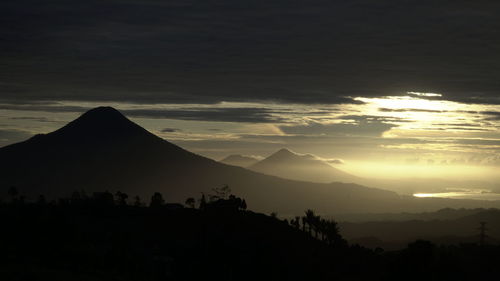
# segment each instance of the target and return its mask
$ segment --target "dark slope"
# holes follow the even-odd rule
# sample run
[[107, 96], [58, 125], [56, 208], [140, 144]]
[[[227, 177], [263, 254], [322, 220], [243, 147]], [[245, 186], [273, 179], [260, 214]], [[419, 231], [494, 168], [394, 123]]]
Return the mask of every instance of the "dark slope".
[[318, 184], [288, 180], [256, 173], [239, 167], [229, 166], [189, 152], [150, 133], [129, 120], [116, 110], [108, 107], [102, 107], [91, 110], [59, 130], [43, 135], [38, 135], [24, 142], [0, 148], [0, 162], [1, 196], [6, 196], [9, 186], [16, 186], [24, 194], [32, 198], [42, 193], [50, 197], [70, 195], [74, 190], [100, 191], [105, 190], [113, 191], [120, 190], [132, 196], [137, 194], [148, 200], [153, 192], [161, 191], [168, 202], [183, 202], [188, 197], [199, 197], [201, 192], [209, 192], [213, 188], [228, 184], [236, 195], [244, 197], [252, 209], [265, 212], [276, 211], [283, 215], [300, 214], [307, 208], [314, 208], [320, 213], [333, 213], [346, 212], [350, 213], [435, 210], [444, 207], [488, 207], [496, 204], [475, 201], [425, 200], [418, 200], [410, 198], [402, 199], [395, 193], [351, 184]]
[[284, 148], [249, 167], [249, 169], [259, 172], [267, 174], [295, 180], [300, 180], [314, 182], [321, 182], [325, 183], [332, 182], [355, 182], [359, 179], [354, 176], [333, 167], [323, 161], [318, 159], [312, 155], [307, 154], [303, 155], [295, 153], [285, 148]]
[[[340, 279], [344, 267], [358, 265], [357, 249], [328, 246], [281, 221], [271, 217], [251, 212], [234, 212], [202, 211], [190, 208], [175, 210], [160, 208], [113, 207], [99, 208], [91, 204], [84, 207], [73, 206], [26, 206], [16, 209], [0, 205], [0, 218], [4, 227], [0, 233], [0, 239], [10, 242], [1, 244], [0, 269], [2, 280], [93, 280], [126, 280], [149, 281], [173, 280], [331, 280], [335, 274], [335, 280], [351, 280], [352, 272]], [[374, 267], [368, 263], [362, 266]], [[345, 253], [351, 253], [347, 259]], [[321, 265], [322, 271], [316, 270]]]

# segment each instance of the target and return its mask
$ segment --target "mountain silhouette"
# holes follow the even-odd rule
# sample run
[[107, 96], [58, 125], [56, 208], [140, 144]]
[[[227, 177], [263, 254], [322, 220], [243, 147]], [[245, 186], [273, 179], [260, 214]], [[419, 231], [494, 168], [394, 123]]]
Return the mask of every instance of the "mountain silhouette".
[[237, 154], [232, 154], [219, 161], [220, 162], [229, 165], [237, 166], [242, 167], [248, 167], [260, 161], [256, 158], [248, 156]]
[[329, 164], [313, 155], [307, 154], [300, 154], [293, 152], [285, 148], [283, 148], [273, 154], [249, 167], [249, 169], [266, 174], [273, 175], [289, 179], [316, 182], [322, 182], [326, 183], [331, 182], [354, 182], [359, 179], [356, 177], [333, 167]]
[[91, 192], [108, 190], [112, 192], [119, 190], [132, 196], [139, 195], [146, 202], [154, 192], [161, 192], [167, 202], [182, 202], [189, 197], [199, 198], [202, 192], [209, 193], [213, 189], [228, 184], [235, 195], [245, 198], [249, 206], [253, 210], [268, 213], [274, 211], [284, 215], [301, 214], [306, 208], [314, 208], [320, 213], [332, 214], [341, 212], [348, 213], [436, 210], [445, 207], [486, 207], [495, 205], [479, 201], [455, 200], [420, 200], [413, 198], [402, 198], [393, 192], [351, 184], [338, 183], [324, 184], [290, 180], [262, 174], [239, 167], [231, 166], [197, 155], [158, 137], [129, 120], [118, 111], [109, 107], [100, 107], [89, 111], [60, 129], [50, 133], [37, 135], [25, 141], [0, 148], [0, 197], [6, 197], [8, 188], [14, 186], [30, 200], [42, 193], [49, 198], [68, 196], [75, 190], [83, 190]]

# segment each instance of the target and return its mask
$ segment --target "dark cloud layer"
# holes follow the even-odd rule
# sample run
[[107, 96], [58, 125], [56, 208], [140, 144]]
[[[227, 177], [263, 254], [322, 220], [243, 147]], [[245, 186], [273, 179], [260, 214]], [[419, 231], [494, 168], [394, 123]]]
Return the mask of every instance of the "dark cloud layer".
[[366, 119], [351, 123], [340, 123], [330, 124], [312, 123], [305, 125], [281, 126], [280, 129], [287, 134], [310, 135], [323, 135], [354, 136], [361, 136], [380, 137], [383, 133], [398, 125], [383, 122], [378, 120], [368, 121]]
[[490, 116], [485, 119], [487, 120], [496, 121], [500, 120], [500, 112], [494, 111], [485, 111], [481, 112], [481, 113], [488, 116]]
[[166, 109], [162, 110], [152, 109], [129, 109], [121, 110], [121, 112], [130, 117], [162, 118], [169, 119], [200, 121], [229, 122], [256, 123], [286, 122], [286, 120], [281, 117], [273, 116], [272, 114], [277, 112], [267, 109], [261, 108], [184, 108], [178, 110]]
[[151, 0], [68, 1], [4, 0], [0, 4], [0, 98], [6, 100], [99, 100], [176, 103], [212, 103], [224, 100], [269, 100], [308, 103], [344, 103], [355, 102], [349, 97], [364, 96], [397, 95], [410, 91], [442, 93], [444, 99], [477, 103], [500, 103], [497, 93], [500, 88], [500, 69], [497, 64], [500, 59], [500, 21], [497, 13], [500, 3], [496, 1], [434, 0], [391, 1], [387, 0], [319, 0], [315, 1], [287, 0], [260, 1], [250, 0], [175, 0], [171, 1]]
[[174, 128], [165, 128], [161, 130], [161, 132], [166, 133], [170, 133], [182, 131], [180, 129]]

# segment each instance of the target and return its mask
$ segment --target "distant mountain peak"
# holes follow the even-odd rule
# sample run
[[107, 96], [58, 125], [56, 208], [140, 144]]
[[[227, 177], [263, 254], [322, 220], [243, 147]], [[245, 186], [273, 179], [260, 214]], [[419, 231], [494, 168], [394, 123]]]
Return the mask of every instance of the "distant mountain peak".
[[250, 169], [263, 173], [296, 180], [301, 180], [317, 182], [328, 182], [337, 181], [352, 182], [355, 177], [351, 175], [333, 167], [322, 159], [312, 154], [305, 154], [293, 152], [287, 148], [283, 148], [251, 166]]
[[287, 148], [281, 148], [281, 149], [276, 152], [278, 153], [293, 153], [292, 151]]
[[99, 126], [105, 124], [113, 124], [117, 125], [125, 123], [129, 124], [133, 122], [127, 119], [124, 115], [114, 108], [112, 107], [106, 107], [102, 106], [104, 107], [99, 107], [91, 109], [84, 113], [79, 117], [73, 121], [68, 124], [75, 124], [79, 125], [87, 123], [91, 125]]
[[298, 155], [297, 153], [293, 152], [287, 148], [282, 148], [270, 156], [289, 156]]
[[102, 141], [106, 139], [113, 139], [136, 136], [154, 136], [146, 130], [130, 120], [114, 107], [104, 106], [91, 109], [84, 113], [79, 117], [58, 130], [49, 135], [60, 136], [65, 139], [69, 138], [74, 139], [88, 140], [93, 139]]
[[269, 162], [280, 163], [283, 161], [288, 161], [285, 163], [290, 164], [292, 160], [294, 164], [295, 163], [312, 160], [315, 158], [311, 155], [307, 154], [302, 154], [294, 152], [287, 148], [282, 148], [269, 156], [260, 162]]
[[123, 114], [116, 109], [112, 107], [108, 106], [101, 106], [89, 110], [83, 114], [80, 118], [88, 116], [93, 116], [97, 117], [98, 116], [103, 117], [107, 117], [108, 118], [113, 116], [116, 117], [120, 117], [124, 118]]

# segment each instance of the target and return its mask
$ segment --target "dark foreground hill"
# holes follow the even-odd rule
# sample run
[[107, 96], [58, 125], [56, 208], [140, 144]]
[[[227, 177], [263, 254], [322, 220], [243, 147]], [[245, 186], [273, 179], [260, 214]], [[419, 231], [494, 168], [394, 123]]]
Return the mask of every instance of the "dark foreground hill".
[[392, 252], [367, 249], [342, 243], [325, 243], [309, 233], [270, 216], [241, 210], [195, 209], [156, 207], [113, 206], [98, 204], [82, 204], [78, 201], [67, 204], [18, 204], [0, 205], [0, 218], [2, 225], [0, 251], [0, 280], [24, 280], [57, 281], [75, 280], [88, 281], [112, 280], [133, 281], [186, 280], [412, 280], [496, 280], [499, 273], [500, 249], [497, 245], [480, 247], [474, 244], [440, 247], [425, 241], [417, 241], [410, 244], [404, 250]]
[[0, 148], [0, 196], [5, 196], [12, 185], [29, 198], [36, 198], [40, 193], [50, 198], [67, 196], [76, 190], [84, 190], [88, 192], [108, 190], [112, 192], [119, 190], [133, 196], [149, 197], [155, 191], [162, 192], [168, 202], [182, 202], [189, 197], [199, 197], [200, 193], [228, 184], [236, 195], [246, 198], [254, 210], [268, 213], [274, 211], [284, 215], [300, 214], [304, 209], [312, 207], [322, 214], [349, 213], [390, 212], [436, 210], [445, 207], [493, 207], [499, 204], [494, 202], [436, 199], [417, 199], [409, 197], [400, 197], [396, 193], [352, 184], [336, 183], [324, 184], [287, 180], [220, 163], [189, 152], [152, 134], [129, 120], [114, 108], [100, 107], [89, 111], [60, 129], [51, 133], [35, 136], [23, 142]]

